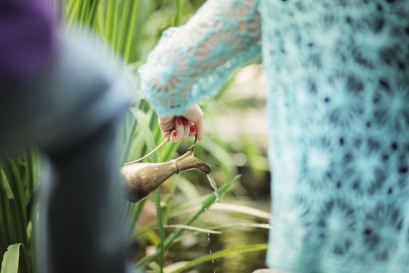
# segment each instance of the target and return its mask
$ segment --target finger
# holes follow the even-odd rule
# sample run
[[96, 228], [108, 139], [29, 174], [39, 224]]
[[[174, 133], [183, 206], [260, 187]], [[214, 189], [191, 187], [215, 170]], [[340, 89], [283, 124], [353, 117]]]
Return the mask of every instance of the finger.
[[169, 136], [174, 128], [175, 128], [175, 122], [176, 118], [175, 116], [171, 118], [168, 116], [166, 117], [159, 117], [158, 120], [159, 127], [161, 131], [163, 137], [165, 138]]
[[195, 136], [196, 134], [196, 129], [195, 125], [190, 125], [189, 132], [189, 136], [192, 137], [190, 136]]
[[188, 125], [186, 126], [184, 126], [184, 132], [183, 139], [185, 139], [189, 137], [190, 133], [190, 126]]
[[183, 124], [184, 126], [188, 126], [190, 122], [189, 121], [189, 120], [183, 117], [182, 118]]
[[173, 129], [165, 131], [163, 131], [161, 130], [162, 137], [165, 139], [170, 137], [171, 133], [172, 133]]
[[172, 129], [174, 125], [174, 121], [176, 120], [176, 116], [169, 117], [171, 116], [168, 116], [164, 117], [158, 117], [158, 122], [159, 126], [165, 130], [170, 130]]
[[163, 139], [164, 138], [165, 139], [169, 137], [171, 133], [170, 131], [161, 131]]
[[182, 118], [183, 117], [178, 117], [174, 123], [174, 130], [171, 131], [170, 140], [172, 142], [177, 142], [182, 140], [189, 135], [186, 133], [186, 131], [189, 132], [189, 126], [184, 126], [184, 122]]
[[184, 137], [185, 133], [185, 127], [183, 122], [183, 118], [182, 117], [178, 117], [176, 121], [176, 123], [175, 128], [177, 132], [177, 136], [174, 138], [181, 141]]
[[200, 141], [203, 139], [204, 127], [204, 123], [203, 119], [198, 119], [195, 123], [197, 139]]
[[178, 140], [178, 134], [177, 130], [173, 130], [170, 135], [169, 143], [170, 142], [177, 142]]
[[185, 139], [189, 137], [190, 131], [190, 126], [191, 122], [189, 122], [189, 120], [185, 118], [182, 117], [184, 128], [184, 132], [183, 139]]

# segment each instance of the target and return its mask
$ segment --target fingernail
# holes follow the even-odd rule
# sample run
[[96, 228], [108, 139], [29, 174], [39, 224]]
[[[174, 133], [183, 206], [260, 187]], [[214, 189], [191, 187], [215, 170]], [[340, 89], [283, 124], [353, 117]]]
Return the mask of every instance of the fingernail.
[[178, 136], [177, 135], [177, 131], [174, 131], [173, 134], [174, 137]]
[[177, 124], [180, 125], [184, 124], [183, 123], [182, 119], [180, 118], [177, 119]]
[[190, 132], [195, 132], [196, 130], [195, 126], [191, 126], [190, 128]]
[[186, 126], [189, 124], [189, 121], [186, 119], [183, 119], [183, 123], [185, 127]]

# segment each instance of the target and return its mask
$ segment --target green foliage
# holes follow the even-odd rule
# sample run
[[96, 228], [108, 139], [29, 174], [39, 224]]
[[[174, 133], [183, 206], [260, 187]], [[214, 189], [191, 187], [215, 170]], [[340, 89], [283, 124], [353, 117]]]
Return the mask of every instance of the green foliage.
[[[190, 218], [185, 224], [185, 225], [189, 226], [195, 221], [209, 208], [215, 203], [216, 198], [213, 194], [208, 196], [208, 197], [202, 204], [200, 208]], [[171, 247], [175, 243], [176, 239], [180, 236], [185, 229], [181, 227], [174, 232], [169, 235], [164, 242], [163, 249], [167, 249]], [[139, 262], [143, 265], [148, 264], [154, 260], [158, 256], [162, 255], [162, 251], [158, 251], [153, 254], [149, 256], [146, 256]], [[223, 196], [232, 188], [234, 181], [223, 185], [218, 191], [219, 195]], [[163, 229], [163, 226], [159, 226], [158, 229]]]
[[[29, 152], [18, 158], [11, 158], [0, 161], [0, 253], [0, 257], [4, 257], [2, 267], [2, 271], [7, 269], [6, 273], [13, 272], [8, 270], [13, 264], [17, 266], [19, 263], [21, 272], [26, 273], [32, 272], [31, 257], [29, 250], [31, 245], [31, 235], [29, 213], [34, 189], [37, 184], [38, 178], [37, 170], [38, 170], [36, 153]], [[20, 257], [16, 253], [16, 248], [24, 254]], [[16, 258], [18, 262], [12, 260]]]

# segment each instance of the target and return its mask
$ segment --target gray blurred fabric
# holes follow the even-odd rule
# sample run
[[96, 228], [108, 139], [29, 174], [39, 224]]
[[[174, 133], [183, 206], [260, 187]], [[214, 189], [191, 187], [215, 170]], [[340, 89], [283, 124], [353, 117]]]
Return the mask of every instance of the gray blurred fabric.
[[103, 44], [92, 36], [63, 32], [58, 42], [56, 61], [31, 80], [21, 83], [18, 92], [9, 92], [0, 99], [0, 157], [4, 157], [29, 147], [37, 147], [48, 163], [50, 176], [45, 175], [41, 187], [39, 200], [40, 206], [40, 217], [38, 229], [40, 236], [38, 245], [39, 273], [124, 273], [128, 271], [125, 259], [125, 220], [123, 216], [124, 192], [119, 173], [120, 162], [119, 157], [118, 126], [131, 102], [133, 89], [126, 77], [120, 62], [114, 61], [112, 55], [105, 50]]

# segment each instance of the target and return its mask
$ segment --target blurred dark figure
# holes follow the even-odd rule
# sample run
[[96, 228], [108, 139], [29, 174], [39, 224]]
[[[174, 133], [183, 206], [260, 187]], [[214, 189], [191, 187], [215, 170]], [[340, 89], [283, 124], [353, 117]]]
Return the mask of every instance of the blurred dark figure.
[[51, 8], [40, 0], [0, 0], [0, 158], [14, 154], [25, 148], [35, 146], [44, 156], [48, 172], [44, 171], [40, 197], [39, 246], [39, 273], [122, 273], [126, 272], [124, 248], [125, 244], [124, 221], [122, 212], [123, 192], [118, 170], [120, 164], [118, 154], [118, 122], [125, 113], [130, 101], [130, 89], [119, 65], [108, 61], [101, 44], [97, 39], [60, 31], [52, 22]]

